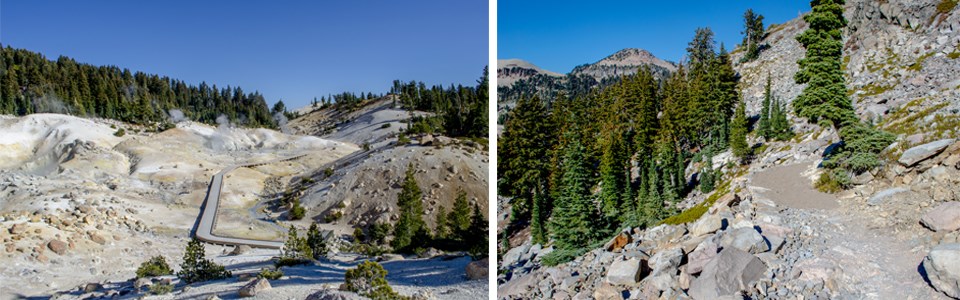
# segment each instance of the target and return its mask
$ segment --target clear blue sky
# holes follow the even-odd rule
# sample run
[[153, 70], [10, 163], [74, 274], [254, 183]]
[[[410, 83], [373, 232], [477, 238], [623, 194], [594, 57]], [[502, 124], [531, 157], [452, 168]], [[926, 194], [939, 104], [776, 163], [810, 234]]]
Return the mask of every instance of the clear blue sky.
[[281, 97], [289, 108], [305, 105], [313, 98], [344, 91], [387, 92], [393, 79], [424, 81], [428, 84], [475, 84], [488, 60], [488, 3], [484, 1], [447, 1], [439, 0], [389, 1], [85, 1], [0, 1], [0, 40], [4, 45], [40, 52], [51, 60], [63, 54], [82, 62], [98, 65], [111, 65], [178, 78], [194, 84], [204, 81], [210, 84], [239, 86], [249, 92], [259, 90], [271, 104]]
[[784, 1], [743, 1], [705, 1], [701, 0], [685, 1], [571, 1], [567, 0], [551, 1], [536, 0], [532, 1], [503, 0], [498, 2], [498, 58], [520, 58], [551, 71], [563, 73], [569, 72], [577, 65], [595, 62], [623, 48], [641, 48], [649, 51], [659, 58], [676, 62], [683, 58], [687, 44], [693, 37], [696, 27], [710, 27], [714, 32], [717, 45], [722, 41], [729, 50], [742, 41], [743, 13], [749, 8], [765, 16], [764, 25], [785, 22], [797, 17], [799, 12], [809, 12], [809, 1], [796, 0]]

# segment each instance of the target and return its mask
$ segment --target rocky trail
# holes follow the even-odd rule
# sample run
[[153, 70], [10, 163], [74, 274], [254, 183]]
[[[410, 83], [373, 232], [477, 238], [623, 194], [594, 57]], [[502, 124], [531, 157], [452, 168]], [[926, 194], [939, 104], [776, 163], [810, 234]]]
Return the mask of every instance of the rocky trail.
[[779, 206], [783, 206], [783, 225], [799, 228], [809, 239], [798, 248], [790, 248], [782, 255], [797, 258], [793, 265], [802, 267], [801, 277], [825, 277], [824, 285], [831, 285], [830, 289], [838, 290], [854, 299], [948, 299], [942, 294], [930, 289], [928, 283], [924, 281], [919, 267], [925, 254], [916, 241], [901, 239], [883, 229], [872, 226], [860, 204], [815, 190], [811, 184], [796, 184], [811, 181], [805, 174], [817, 167], [809, 162], [783, 166], [777, 166], [752, 174], [750, 189], [759, 191], [755, 196], [768, 198]]

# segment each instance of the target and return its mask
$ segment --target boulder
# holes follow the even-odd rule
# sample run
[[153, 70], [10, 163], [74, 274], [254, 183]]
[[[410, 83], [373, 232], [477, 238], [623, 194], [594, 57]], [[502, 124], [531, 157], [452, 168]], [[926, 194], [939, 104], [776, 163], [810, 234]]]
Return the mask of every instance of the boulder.
[[867, 205], [876, 205], [883, 204], [886, 200], [895, 195], [901, 193], [908, 192], [909, 190], [905, 188], [897, 187], [895, 188], [890, 188], [876, 193], [867, 200]]
[[96, 243], [101, 245], [105, 245], [106, 243], [106, 239], [101, 235], [100, 234], [91, 232], [89, 235], [90, 240]]
[[703, 242], [692, 252], [687, 256], [686, 273], [693, 274], [697, 274], [701, 272], [704, 266], [717, 256], [719, 246], [711, 239]]
[[938, 154], [956, 141], [956, 139], [944, 139], [913, 147], [905, 151], [898, 160], [899, 163], [907, 167], [910, 167], [937, 154]]
[[268, 280], [264, 278], [260, 278], [250, 282], [245, 285], [237, 292], [240, 297], [251, 297], [255, 296], [259, 293], [268, 290], [272, 288]]
[[693, 280], [690, 284], [689, 294], [692, 298], [700, 300], [705, 299], [716, 299], [722, 296], [732, 295], [752, 286], [755, 281], [762, 277], [767, 267], [761, 260], [754, 255], [736, 248], [726, 248], [713, 259], [705, 265], [700, 276]]
[[420, 140], [420, 144], [423, 146], [426, 146], [433, 145], [433, 144], [435, 140], [433, 135], [429, 134], [426, 134], [428, 135], [424, 135]]
[[531, 246], [528, 242], [509, 250], [503, 256], [499, 268], [504, 269], [510, 266], [519, 262], [521, 257], [527, 252], [528, 252]]
[[236, 256], [237, 255], [241, 255], [248, 252], [252, 249], [250, 246], [246, 245], [238, 245], [228, 254]]
[[62, 241], [58, 240], [52, 240], [48, 242], [47, 246], [50, 250], [59, 255], [62, 255], [66, 253], [68, 249], [68, 244]]
[[391, 261], [404, 260], [404, 258], [403, 256], [398, 254], [387, 253], [382, 255], [381, 256], [380, 260], [383, 261]]
[[610, 241], [606, 243], [604, 247], [607, 251], [614, 252], [620, 251], [623, 247], [632, 242], [632, 236], [626, 231], [622, 231]]
[[626, 260], [620, 260], [613, 262], [607, 271], [606, 279], [610, 284], [619, 285], [623, 285], [634, 284], [638, 282], [646, 275], [642, 267], [646, 265], [646, 262], [640, 259], [634, 258]]
[[949, 203], [944, 203], [929, 211], [922, 216], [920, 221], [923, 225], [932, 230], [938, 232], [950, 232], [960, 229], [960, 202], [947, 202]]
[[468, 263], [465, 269], [466, 274], [467, 278], [471, 280], [484, 279], [488, 278], [489, 270], [488, 271], [489, 258], [484, 258], [483, 260], [475, 261]]
[[953, 298], [960, 298], [960, 243], [951, 243], [949, 244], [942, 244], [933, 248], [924, 259], [922, 265], [927, 275], [928, 280], [935, 289]]
[[83, 289], [84, 293], [89, 293], [102, 289], [103, 287], [101, 284], [97, 283], [88, 283], [84, 285]]
[[9, 233], [13, 235], [17, 235], [23, 233], [27, 231], [27, 227], [26, 224], [22, 223], [18, 223], [11, 226], [10, 230], [9, 228]]
[[722, 218], [716, 215], [710, 214], [705, 215], [689, 226], [688, 230], [692, 236], [699, 236], [709, 234], [721, 229], [722, 225]]
[[684, 255], [682, 250], [678, 247], [662, 250], [656, 253], [649, 259], [648, 264], [651, 270], [651, 276], [655, 276], [661, 273], [666, 273], [671, 275], [675, 275], [679, 266], [683, 259]]
[[305, 300], [354, 300], [367, 299], [362, 297], [355, 293], [347, 291], [343, 291], [332, 289], [321, 289], [309, 295]]
[[620, 300], [624, 299], [622, 295], [621, 291], [612, 285], [604, 282], [599, 285], [594, 291], [593, 295], [593, 299], [600, 300]]
[[731, 247], [755, 254], [765, 252], [770, 250], [769, 245], [763, 236], [752, 227], [744, 227], [735, 229], [724, 235], [721, 241], [722, 248], [729, 248]]

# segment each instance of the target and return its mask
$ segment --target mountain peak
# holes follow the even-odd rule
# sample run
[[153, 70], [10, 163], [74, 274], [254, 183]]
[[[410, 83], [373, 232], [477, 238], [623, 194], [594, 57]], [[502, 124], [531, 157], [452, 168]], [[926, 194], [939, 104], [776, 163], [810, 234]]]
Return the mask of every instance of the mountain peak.
[[625, 48], [614, 53], [608, 56], [594, 64], [598, 66], [636, 66], [650, 64], [665, 68], [671, 71], [675, 71], [676, 67], [674, 64], [658, 58], [648, 51], [640, 48]]

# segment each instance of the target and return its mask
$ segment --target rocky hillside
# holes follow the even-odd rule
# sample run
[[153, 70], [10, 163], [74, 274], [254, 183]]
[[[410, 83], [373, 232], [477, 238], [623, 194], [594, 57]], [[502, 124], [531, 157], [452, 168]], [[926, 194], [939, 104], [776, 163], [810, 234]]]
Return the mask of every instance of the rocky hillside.
[[562, 77], [563, 74], [545, 70], [524, 60], [516, 59], [502, 59], [498, 61], [498, 87], [503, 86], [511, 86], [517, 81], [531, 78], [537, 75], [542, 75], [554, 77]]
[[628, 48], [619, 51], [594, 63], [581, 65], [574, 68], [570, 73], [572, 75], [586, 75], [595, 78], [598, 82], [606, 78], [635, 74], [640, 66], [649, 66], [658, 74], [662, 76], [670, 73], [676, 71], [676, 65], [672, 63], [656, 57], [646, 50], [634, 48]]
[[[885, 162], [881, 168], [854, 178], [852, 189], [830, 195], [811, 188], [822, 170], [817, 167], [830, 145], [838, 141], [837, 133], [789, 115], [796, 137], [784, 142], [766, 142], [751, 136], [750, 143], [763, 143], [762, 152], [747, 166], [732, 166], [729, 151], [713, 156], [713, 164], [724, 172], [717, 190], [705, 195], [694, 192], [679, 205], [694, 220], [678, 224], [663, 224], [648, 229], [630, 228], [573, 261], [552, 267], [543, 266], [541, 258], [554, 249], [551, 245], [532, 245], [525, 229], [511, 238], [510, 249], [500, 256], [499, 299], [719, 299], [907, 299], [939, 299], [960, 298], [960, 195], [960, 133], [959, 62], [960, 13], [931, 1], [848, 1], [845, 14], [849, 22], [844, 50], [848, 83], [855, 108], [862, 118], [898, 135], [897, 142], [884, 151]], [[741, 77], [739, 88], [750, 113], [758, 114], [767, 77], [771, 78], [775, 96], [788, 104], [804, 89], [792, 79], [804, 50], [793, 37], [807, 28], [800, 18], [768, 28], [759, 59], [734, 66]], [[501, 212], [509, 211], [508, 202], [500, 200]], [[736, 62], [743, 54], [738, 48], [732, 55]], [[507, 224], [502, 213], [498, 224]]]

